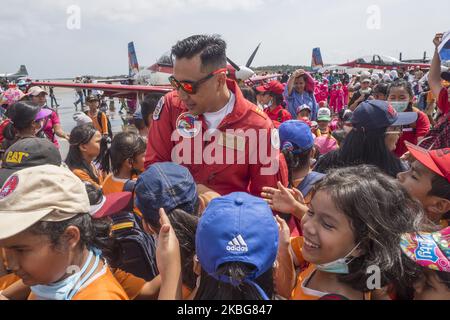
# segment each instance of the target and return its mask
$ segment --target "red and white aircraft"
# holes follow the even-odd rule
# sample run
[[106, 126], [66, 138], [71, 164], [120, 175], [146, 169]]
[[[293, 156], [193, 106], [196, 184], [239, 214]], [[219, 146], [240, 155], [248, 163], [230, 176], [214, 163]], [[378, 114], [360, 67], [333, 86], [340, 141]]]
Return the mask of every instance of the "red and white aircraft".
[[423, 70], [429, 70], [432, 65], [425, 63], [411, 63], [403, 62], [395, 58], [377, 54], [361, 57], [349, 62], [341, 64], [326, 66], [320, 69], [319, 72], [322, 73], [326, 71], [332, 71], [345, 72], [350, 74], [354, 74], [359, 72], [371, 70], [396, 70], [402, 68], [406, 70], [418, 67]]

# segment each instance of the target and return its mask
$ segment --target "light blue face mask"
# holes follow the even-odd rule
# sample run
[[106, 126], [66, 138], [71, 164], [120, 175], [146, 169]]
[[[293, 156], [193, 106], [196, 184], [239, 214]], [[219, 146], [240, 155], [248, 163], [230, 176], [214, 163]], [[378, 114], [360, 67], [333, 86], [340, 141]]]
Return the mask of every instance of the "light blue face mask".
[[[31, 290], [36, 297], [40, 300], [71, 300], [75, 295], [81, 287], [92, 275], [96, 270], [99, 264], [101, 254], [101, 250], [96, 249], [91, 250], [87, 259], [81, 270], [68, 277], [65, 279], [58, 282], [45, 285], [40, 285], [32, 286]], [[95, 256], [95, 261], [92, 267], [86, 275], [82, 278], [80, 277], [84, 274], [94, 258]]]
[[392, 106], [397, 112], [403, 112], [408, 108], [409, 104], [409, 102], [407, 101], [389, 101], [389, 102]]
[[360, 244], [359, 242], [345, 257], [325, 264], [316, 265], [317, 270], [318, 270], [329, 273], [344, 274], [349, 274], [349, 269], [348, 265], [354, 258], [351, 257], [351, 254], [357, 249]]

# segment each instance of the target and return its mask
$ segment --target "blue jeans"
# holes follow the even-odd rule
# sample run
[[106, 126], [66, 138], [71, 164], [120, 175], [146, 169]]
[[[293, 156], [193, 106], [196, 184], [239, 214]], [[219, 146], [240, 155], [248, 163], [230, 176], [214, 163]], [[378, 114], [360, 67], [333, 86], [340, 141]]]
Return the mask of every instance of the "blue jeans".
[[74, 102], [75, 106], [77, 107], [80, 102], [83, 107], [84, 103], [84, 97], [83, 92], [77, 92], [78, 96], [79, 97], [77, 101]]

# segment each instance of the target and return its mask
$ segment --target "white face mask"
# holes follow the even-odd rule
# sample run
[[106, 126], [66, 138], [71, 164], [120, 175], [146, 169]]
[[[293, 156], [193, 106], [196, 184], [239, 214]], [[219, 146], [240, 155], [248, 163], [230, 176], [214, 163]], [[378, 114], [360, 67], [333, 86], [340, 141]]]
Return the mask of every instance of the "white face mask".
[[409, 102], [407, 101], [389, 101], [389, 102], [392, 106], [397, 112], [403, 112], [408, 108], [409, 104]]
[[[86, 261], [81, 270], [68, 277], [65, 279], [58, 282], [45, 285], [41, 285], [31, 286], [31, 290], [38, 299], [43, 300], [71, 300], [76, 294], [79, 290], [90, 278], [96, 270], [99, 264], [101, 257], [101, 251], [97, 249], [93, 249], [90, 253]], [[82, 279], [81, 277], [86, 272], [93, 259], [95, 259], [93, 265], [87, 273]]]
[[317, 269], [321, 271], [329, 273], [344, 274], [349, 274], [349, 269], [348, 265], [354, 258], [351, 257], [351, 254], [357, 249], [360, 244], [359, 242], [344, 258], [341, 258], [331, 262], [324, 264], [316, 265]]

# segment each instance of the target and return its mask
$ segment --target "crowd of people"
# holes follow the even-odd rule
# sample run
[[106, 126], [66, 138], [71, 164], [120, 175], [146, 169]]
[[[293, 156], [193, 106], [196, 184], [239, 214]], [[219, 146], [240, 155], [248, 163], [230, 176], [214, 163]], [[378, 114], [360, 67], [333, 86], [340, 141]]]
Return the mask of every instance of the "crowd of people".
[[[409, 300], [450, 299], [450, 123], [449, 72], [442, 73], [438, 49], [443, 35], [437, 34], [434, 40], [436, 52], [427, 78], [422, 70], [375, 70], [354, 75], [335, 72], [311, 74], [304, 70], [296, 70], [289, 76], [251, 87], [231, 79], [227, 73], [226, 43], [218, 36], [195, 35], [173, 45], [174, 71], [169, 80], [175, 90], [165, 95], [157, 93], [148, 94], [134, 113], [135, 132], [112, 132], [107, 114], [101, 110], [98, 95], [79, 93], [79, 103], [87, 109], [74, 115], [77, 125], [69, 134], [62, 130], [57, 111], [47, 106], [47, 92], [38, 87], [28, 88], [26, 92], [12, 86], [0, 96], [4, 119], [0, 125], [1, 152], [0, 187], [0, 300], [156, 300], [327, 300]], [[56, 136], [69, 140], [70, 148], [66, 159], [62, 159]]]

